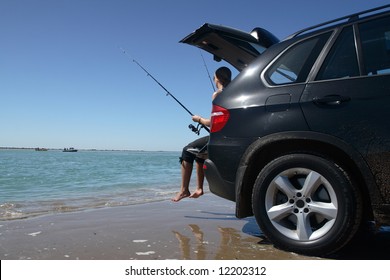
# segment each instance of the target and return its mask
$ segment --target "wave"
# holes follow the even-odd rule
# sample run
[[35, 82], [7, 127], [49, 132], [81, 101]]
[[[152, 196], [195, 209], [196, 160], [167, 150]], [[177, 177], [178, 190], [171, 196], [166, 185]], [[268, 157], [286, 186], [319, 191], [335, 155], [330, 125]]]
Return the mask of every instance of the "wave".
[[168, 200], [179, 190], [177, 188], [173, 188], [160, 190], [149, 188], [140, 188], [124, 193], [99, 195], [98, 197], [88, 197], [66, 198], [50, 200], [27, 201], [7, 202], [0, 204], [0, 220], [6, 220], [23, 219], [38, 216], [50, 214], [62, 213], [80, 211], [103, 208], [125, 206], [150, 203]]

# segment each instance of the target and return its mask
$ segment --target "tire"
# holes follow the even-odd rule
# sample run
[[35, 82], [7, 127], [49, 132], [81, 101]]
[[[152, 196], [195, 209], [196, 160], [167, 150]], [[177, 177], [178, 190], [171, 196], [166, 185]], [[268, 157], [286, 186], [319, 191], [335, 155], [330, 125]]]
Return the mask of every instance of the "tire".
[[337, 164], [318, 156], [303, 154], [292, 154], [279, 157], [271, 162], [262, 169], [255, 182], [252, 199], [252, 206], [255, 217], [262, 231], [275, 246], [281, 249], [307, 255], [325, 256], [342, 248], [355, 234], [360, 224], [363, 210], [361, 200], [360, 193], [347, 174]]

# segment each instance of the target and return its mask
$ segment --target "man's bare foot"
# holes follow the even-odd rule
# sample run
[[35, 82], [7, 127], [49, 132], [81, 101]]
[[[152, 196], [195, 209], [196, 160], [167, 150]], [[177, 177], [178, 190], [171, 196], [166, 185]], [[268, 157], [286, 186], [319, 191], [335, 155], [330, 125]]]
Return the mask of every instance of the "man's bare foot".
[[190, 198], [197, 198], [203, 195], [204, 194], [203, 189], [196, 189], [196, 190], [191, 196], [190, 194]]
[[177, 202], [184, 198], [191, 196], [190, 192], [179, 192], [175, 197], [171, 199], [171, 201], [176, 202]]

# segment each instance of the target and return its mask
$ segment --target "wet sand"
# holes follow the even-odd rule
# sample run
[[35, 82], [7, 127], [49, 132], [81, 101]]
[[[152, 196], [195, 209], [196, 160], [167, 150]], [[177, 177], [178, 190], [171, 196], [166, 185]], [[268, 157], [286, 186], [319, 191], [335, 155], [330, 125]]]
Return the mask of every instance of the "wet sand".
[[[321, 258], [304, 256], [279, 250], [267, 241], [259, 229], [253, 217], [241, 220], [234, 218], [234, 203], [207, 193], [199, 199], [184, 199], [176, 204], [170, 201], [155, 202], [147, 204], [99, 209], [80, 212], [54, 214], [27, 219], [7, 221], [0, 221], [0, 259], [7, 260], [31, 259], [36, 260], [129, 260], [165, 260], [169, 259], [214, 260], [317, 260]], [[348, 249], [346, 253], [335, 256], [342, 259], [356, 258], [356, 252], [348, 253]], [[390, 253], [390, 232], [384, 234], [384, 238]], [[383, 240], [377, 245], [383, 249]]]

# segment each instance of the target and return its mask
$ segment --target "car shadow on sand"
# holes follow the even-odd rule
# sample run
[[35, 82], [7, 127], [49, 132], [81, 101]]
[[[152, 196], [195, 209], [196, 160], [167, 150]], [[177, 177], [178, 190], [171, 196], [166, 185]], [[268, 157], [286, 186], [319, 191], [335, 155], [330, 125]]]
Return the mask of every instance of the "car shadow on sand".
[[[382, 227], [375, 232], [371, 232], [357, 238], [356, 238], [341, 250], [331, 255], [326, 257], [327, 259], [344, 260], [390, 260], [390, 227]], [[262, 240], [258, 243], [267, 243], [271, 244], [264, 235], [259, 228], [254, 217], [250, 217], [245, 219], [247, 222], [242, 229], [243, 232], [250, 235], [260, 237]]]
[[375, 232], [371, 232], [359, 237], [352, 241], [344, 248], [340, 251], [331, 256], [330, 258], [344, 260], [390, 260], [390, 227], [382, 227]]

